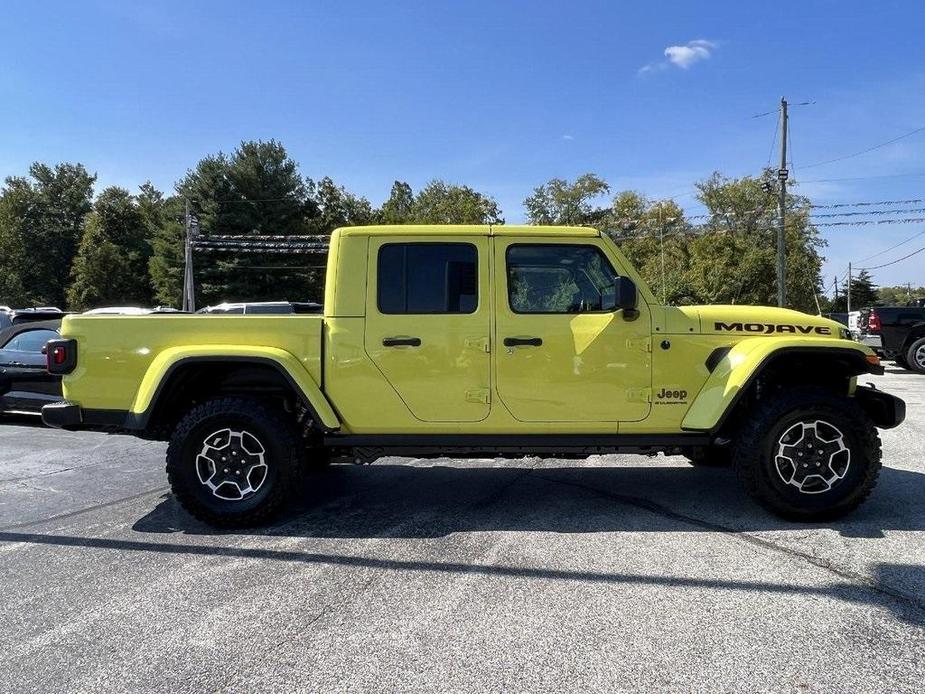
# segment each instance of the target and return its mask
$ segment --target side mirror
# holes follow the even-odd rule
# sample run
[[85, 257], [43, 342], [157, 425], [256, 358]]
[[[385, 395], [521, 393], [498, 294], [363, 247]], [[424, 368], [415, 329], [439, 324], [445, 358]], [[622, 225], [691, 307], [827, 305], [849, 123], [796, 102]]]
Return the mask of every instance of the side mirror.
[[638, 301], [637, 289], [632, 281], [626, 277], [621, 276], [616, 279], [614, 288], [615, 292], [615, 308], [623, 310], [625, 318], [629, 320], [635, 319], [638, 315], [636, 308]]

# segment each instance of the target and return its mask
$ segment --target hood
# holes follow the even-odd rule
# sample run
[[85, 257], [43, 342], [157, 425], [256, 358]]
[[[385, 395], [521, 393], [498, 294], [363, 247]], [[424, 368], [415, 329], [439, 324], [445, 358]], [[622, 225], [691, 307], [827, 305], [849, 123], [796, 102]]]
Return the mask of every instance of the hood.
[[812, 315], [795, 310], [773, 307], [733, 305], [675, 306], [683, 315], [686, 320], [699, 325], [701, 334], [727, 334], [731, 336], [786, 335], [806, 335], [816, 337], [831, 337], [837, 339], [843, 336], [844, 326], [837, 322], [820, 316]]

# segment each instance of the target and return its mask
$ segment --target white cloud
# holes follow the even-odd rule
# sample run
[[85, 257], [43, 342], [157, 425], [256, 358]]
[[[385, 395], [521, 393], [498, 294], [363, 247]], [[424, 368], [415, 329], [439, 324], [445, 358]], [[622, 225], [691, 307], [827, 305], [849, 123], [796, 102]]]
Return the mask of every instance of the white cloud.
[[681, 69], [686, 70], [696, 63], [710, 58], [718, 46], [716, 42], [703, 39], [695, 39], [683, 45], [672, 45], [665, 48], [664, 53], [666, 60], [645, 65], [638, 70], [639, 75], [645, 74], [666, 69], [672, 65]]
[[563, 140], [570, 141], [574, 140], [574, 138], [572, 135], [568, 134], [565, 134], [561, 136]]
[[683, 69], [687, 69], [697, 62], [708, 59], [717, 45], [713, 42], [701, 39], [692, 41], [683, 46], [670, 46], [665, 49], [664, 53], [669, 62]]

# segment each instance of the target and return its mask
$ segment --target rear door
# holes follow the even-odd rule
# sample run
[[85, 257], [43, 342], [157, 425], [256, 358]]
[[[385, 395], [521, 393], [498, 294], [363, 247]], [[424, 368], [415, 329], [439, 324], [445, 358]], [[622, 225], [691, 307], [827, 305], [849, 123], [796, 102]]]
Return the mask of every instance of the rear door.
[[457, 237], [423, 236], [393, 240], [389, 237], [371, 237], [369, 246], [365, 348], [368, 355], [416, 418], [427, 422], [470, 422], [483, 420], [489, 414], [490, 372], [489, 338], [490, 324], [489, 245], [487, 236], [472, 235], [461, 240]]

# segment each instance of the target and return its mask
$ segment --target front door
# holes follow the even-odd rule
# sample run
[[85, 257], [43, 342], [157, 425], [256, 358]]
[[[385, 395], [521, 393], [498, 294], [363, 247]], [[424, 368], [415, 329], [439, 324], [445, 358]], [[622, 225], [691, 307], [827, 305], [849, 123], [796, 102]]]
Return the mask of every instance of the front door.
[[490, 407], [490, 362], [489, 345], [490, 313], [489, 250], [488, 237], [472, 235], [471, 239], [447, 241], [439, 236], [420, 236], [411, 241], [392, 242], [386, 237], [371, 237], [369, 248], [365, 348], [368, 355], [417, 420], [433, 422], [472, 422], [487, 418]]
[[501, 401], [517, 420], [533, 422], [599, 422], [640, 421], [649, 414], [649, 390], [651, 385], [650, 318], [646, 304], [641, 298], [635, 318], [612, 308], [617, 272], [602, 243], [593, 238], [586, 241], [545, 239], [540, 243], [523, 243], [512, 237], [495, 237], [496, 297], [497, 390]]

